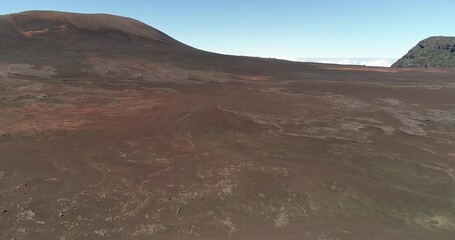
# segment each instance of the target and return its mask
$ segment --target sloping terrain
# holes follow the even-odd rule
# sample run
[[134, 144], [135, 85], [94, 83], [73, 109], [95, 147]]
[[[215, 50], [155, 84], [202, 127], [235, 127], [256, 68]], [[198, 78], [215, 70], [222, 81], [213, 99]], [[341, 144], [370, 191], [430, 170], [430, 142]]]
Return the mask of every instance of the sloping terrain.
[[455, 37], [430, 37], [420, 42], [413, 48], [404, 56], [395, 63], [394, 63], [392, 67], [423, 68], [455, 68]]
[[[0, 75], [0, 239], [11, 239], [312, 239], [453, 239], [455, 232], [455, 72], [449, 70], [376, 68], [298, 63], [268, 59], [226, 56], [200, 51], [184, 45], [157, 31], [132, 20], [112, 16], [38, 12], [29, 12], [0, 17], [1, 38]], [[131, 41], [110, 36], [112, 31], [118, 36], [128, 36]]]

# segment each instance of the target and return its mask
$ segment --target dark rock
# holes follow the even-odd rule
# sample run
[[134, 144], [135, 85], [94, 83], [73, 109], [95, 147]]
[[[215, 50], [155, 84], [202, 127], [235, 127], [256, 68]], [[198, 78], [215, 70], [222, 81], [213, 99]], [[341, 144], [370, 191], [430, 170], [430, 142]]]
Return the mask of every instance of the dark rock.
[[424, 40], [419, 43], [413, 48], [402, 58], [392, 65], [392, 67], [400, 68], [404, 67], [415, 68], [455, 68], [455, 37], [431, 37]]

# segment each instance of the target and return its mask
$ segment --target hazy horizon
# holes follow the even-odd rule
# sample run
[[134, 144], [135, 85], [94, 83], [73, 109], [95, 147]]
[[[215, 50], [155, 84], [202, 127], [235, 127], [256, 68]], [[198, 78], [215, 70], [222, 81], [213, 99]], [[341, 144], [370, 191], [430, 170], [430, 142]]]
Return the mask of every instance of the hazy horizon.
[[66, 1], [58, 2], [50, 0], [37, 1], [26, 0], [14, 2], [9, 2], [0, 8], [0, 15], [30, 10], [48, 10], [87, 13], [106, 13], [134, 18], [160, 30], [183, 43], [208, 51], [233, 55], [272, 57], [289, 60], [379, 66], [390, 66], [393, 60], [399, 59], [421, 40], [434, 35], [454, 35], [451, 29], [451, 11], [455, 6], [455, 2], [446, 0], [416, 3], [409, 0], [394, 1], [388, 0], [379, 2], [369, 1], [359, 1], [339, 2], [327, 0], [321, 1], [297, 1], [293, 0], [277, 1], [240, 1], [236, 0], [222, 3], [196, 0], [189, 3], [185, 1], [171, 1], [167, 2], [136, 0], [112, 3], [104, 0], [83, 4], [79, 1]]
[[348, 57], [341, 58], [325, 57], [293, 57], [289, 58], [289, 57], [274, 56], [270, 58], [272, 58], [293, 61], [300, 62], [304, 62], [325, 63], [329, 64], [352, 65], [372, 66], [381, 67], [389, 67], [400, 58], [370, 58]]

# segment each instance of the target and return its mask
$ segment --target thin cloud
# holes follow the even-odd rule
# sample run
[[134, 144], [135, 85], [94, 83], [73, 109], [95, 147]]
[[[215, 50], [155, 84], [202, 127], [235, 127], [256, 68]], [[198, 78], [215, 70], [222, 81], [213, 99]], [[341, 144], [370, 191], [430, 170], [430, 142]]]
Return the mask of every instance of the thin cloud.
[[393, 63], [397, 61], [397, 59], [395, 58], [315, 58], [293, 57], [275, 57], [273, 58], [302, 62], [307, 62], [326, 63], [330, 64], [351, 65], [373, 66], [380, 67], [390, 67]]

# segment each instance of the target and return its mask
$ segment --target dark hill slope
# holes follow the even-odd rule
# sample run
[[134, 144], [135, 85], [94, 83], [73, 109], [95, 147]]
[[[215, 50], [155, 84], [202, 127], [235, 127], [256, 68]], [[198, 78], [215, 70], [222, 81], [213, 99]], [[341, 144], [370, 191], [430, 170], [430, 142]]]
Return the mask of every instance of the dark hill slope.
[[48, 55], [58, 55], [62, 56], [88, 52], [95, 53], [117, 54], [128, 52], [131, 54], [136, 54], [142, 50], [146, 49], [156, 52], [168, 52], [173, 51], [194, 50], [189, 47], [175, 40], [163, 33], [141, 22], [128, 18], [104, 14], [82, 14], [55, 12], [39, 11], [31, 11], [15, 14], [0, 16], [0, 28], [1, 44], [0, 53], [4, 56], [17, 56], [26, 55], [36, 57]]
[[20, 13], [0, 16], [0, 60], [11, 62], [27, 62], [35, 64], [60, 65], [66, 65], [77, 66], [85, 64], [88, 56], [93, 55], [118, 58], [129, 56], [155, 62], [166, 63], [176, 66], [195, 69], [216, 69], [231, 72], [250, 74], [279, 73], [287, 73], [315, 69], [315, 64], [290, 62], [281, 60], [223, 55], [199, 50], [184, 44], [174, 39], [160, 31], [143, 23], [133, 19], [105, 14], [84, 14], [46, 11], [29, 11]]
[[406, 67], [423, 68], [427, 67], [432, 68], [455, 68], [455, 37], [430, 37], [420, 42], [413, 48], [403, 57], [396, 62], [392, 67]]

